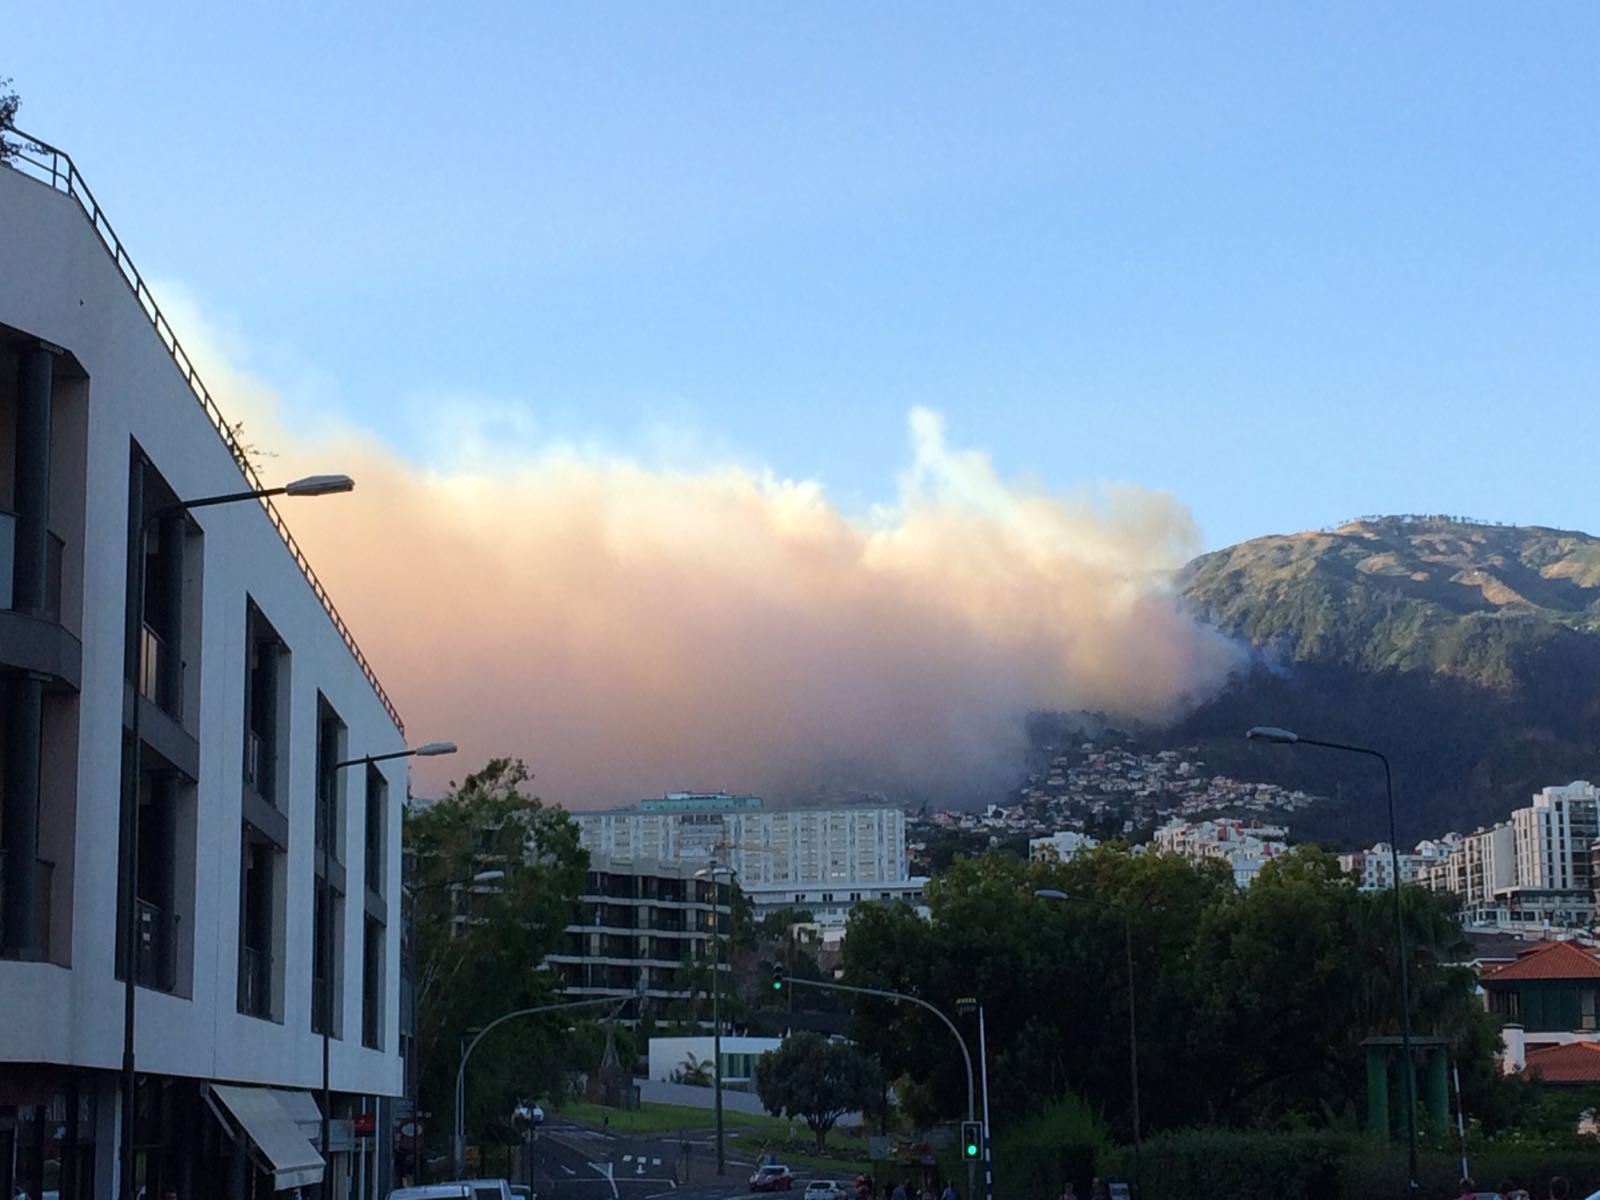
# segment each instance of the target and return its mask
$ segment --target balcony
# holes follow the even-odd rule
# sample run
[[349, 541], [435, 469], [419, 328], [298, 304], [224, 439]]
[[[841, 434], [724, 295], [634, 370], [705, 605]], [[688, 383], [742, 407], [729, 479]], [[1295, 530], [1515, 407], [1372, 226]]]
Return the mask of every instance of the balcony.
[[175, 983], [176, 916], [154, 904], [140, 899], [137, 905], [137, 938], [136, 981], [143, 986], [162, 991], [173, 991]]
[[244, 748], [243, 781], [252, 788], [258, 796], [270, 803], [274, 803], [272, 772], [273, 763], [270, 746], [264, 737], [253, 729], [247, 731]]
[[271, 978], [272, 958], [265, 952], [245, 945], [241, 951], [238, 985], [238, 1010], [242, 1013], [257, 1017], [270, 1019], [272, 1015]]
[[52, 861], [33, 859], [34, 875], [32, 891], [31, 928], [22, 928], [20, 918], [6, 912], [7, 877], [17, 869], [12, 865], [21, 858], [10, 851], [0, 851], [0, 957], [28, 961], [44, 961], [47, 957], [51, 915]]
[[[65, 545], [62, 539], [54, 533], [47, 534], [43, 606], [42, 615], [51, 620], [59, 621], [61, 617], [62, 591], [62, 573]], [[0, 609], [11, 609], [14, 605], [14, 575], [17, 515], [6, 511], [0, 511]]]

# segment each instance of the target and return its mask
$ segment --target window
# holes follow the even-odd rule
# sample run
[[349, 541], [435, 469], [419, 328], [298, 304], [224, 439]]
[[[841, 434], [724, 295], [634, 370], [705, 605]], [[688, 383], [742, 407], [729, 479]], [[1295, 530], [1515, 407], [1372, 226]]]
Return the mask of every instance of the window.
[[385, 886], [384, 873], [387, 845], [387, 781], [376, 765], [369, 763], [366, 770], [365, 821], [365, 885], [368, 891], [379, 897], [384, 896]]
[[243, 779], [256, 795], [276, 807], [285, 807], [279, 787], [280, 723], [286, 725], [286, 646], [252, 601], [247, 603], [246, 626], [246, 665]]
[[368, 1048], [382, 1049], [383, 1018], [384, 970], [383, 956], [385, 936], [385, 926], [370, 916], [365, 920], [363, 954], [363, 998], [362, 1043]]
[[342, 759], [346, 737], [346, 727], [336, 712], [319, 693], [318, 702], [317, 789], [317, 813], [316, 844], [319, 850], [326, 844], [334, 861], [342, 862], [342, 794], [344, 783], [342, 772], [335, 768]]
[[241, 1013], [269, 1019], [275, 1015], [273, 990], [275, 881], [277, 852], [275, 847], [258, 837], [246, 822], [243, 828], [237, 1008]]
[[339, 948], [338, 925], [342, 910], [341, 898], [330, 887], [318, 886], [314, 902], [313, 965], [311, 1026], [314, 1032], [340, 1037], [339, 972]]

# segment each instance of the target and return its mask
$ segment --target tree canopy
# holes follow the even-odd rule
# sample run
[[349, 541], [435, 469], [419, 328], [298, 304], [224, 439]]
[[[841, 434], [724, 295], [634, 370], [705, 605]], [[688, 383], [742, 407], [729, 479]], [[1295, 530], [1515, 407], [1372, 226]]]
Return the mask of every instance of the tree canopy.
[[[495, 758], [436, 802], [407, 812], [404, 837], [412, 911], [417, 1033], [423, 1108], [442, 1113], [451, 1112], [454, 1078], [464, 1034], [508, 1012], [553, 1000], [556, 982], [540, 965], [561, 944], [584, 885], [587, 856], [580, 846], [577, 826], [562, 809], [548, 807], [523, 789], [532, 776], [519, 760]], [[554, 1017], [509, 1023], [491, 1033], [469, 1069], [469, 1118], [477, 1128], [506, 1119], [514, 1095], [559, 1093], [565, 1073], [571, 1065], [551, 1030], [572, 1024]]]
[[[969, 996], [985, 1007], [991, 1078], [1006, 1082], [991, 1095], [999, 1120], [1016, 1119], [1050, 1099], [1076, 1093], [1102, 1109], [1120, 1137], [1132, 1134], [1128, 952], [1130, 948], [1143, 1130], [1202, 1124], [1283, 1126], [1358, 1121], [1364, 1108], [1363, 1039], [1399, 1030], [1392, 892], [1361, 893], [1328, 853], [1305, 847], [1267, 865], [1249, 889], [1236, 889], [1227, 865], [1105, 847], [1064, 863], [1026, 864], [996, 855], [957, 861], [927, 888], [928, 921], [906, 906], [863, 908], [853, 915], [843, 951], [847, 982], [913, 993], [952, 1015]], [[1447, 1037], [1460, 1067], [1469, 1112], [1493, 1113], [1503, 1109], [1491, 1058], [1497, 1035], [1475, 996], [1459, 928], [1435, 896], [1411, 886], [1402, 890], [1415, 1033]], [[887, 1001], [864, 1000], [855, 1006], [857, 1041], [879, 1057], [887, 1073], [927, 1086], [936, 1110], [949, 1119], [966, 1110], [966, 1078], [949, 1032], [928, 1013]], [[1037, 889], [1058, 889], [1077, 900], [1037, 898]]]
[[870, 1109], [880, 1101], [883, 1083], [877, 1064], [853, 1044], [826, 1039], [816, 1033], [802, 1032], [787, 1037], [777, 1050], [763, 1053], [757, 1063], [755, 1085], [761, 1101], [772, 1114], [804, 1120], [814, 1135], [818, 1149], [823, 1148], [827, 1134], [846, 1112]]

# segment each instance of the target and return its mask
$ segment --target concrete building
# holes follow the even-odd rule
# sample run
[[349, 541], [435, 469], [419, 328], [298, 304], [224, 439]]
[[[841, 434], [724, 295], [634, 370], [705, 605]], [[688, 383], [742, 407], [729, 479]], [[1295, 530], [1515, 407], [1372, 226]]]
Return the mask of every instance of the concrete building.
[[1069, 861], [1080, 852], [1098, 847], [1097, 840], [1085, 834], [1070, 830], [1056, 832], [1048, 836], [1029, 838], [1029, 856], [1032, 861]]
[[[400, 807], [407, 790], [403, 763], [335, 771], [336, 761], [403, 748], [400, 720], [275, 509], [255, 500], [183, 511], [174, 504], [260, 486], [108, 222], [66, 156], [31, 149], [0, 176], [0, 756], [0, 1186], [64, 1200], [162, 1194], [242, 1198], [323, 1181], [318, 1103], [328, 1033], [334, 1147], [352, 1145], [348, 1116], [401, 1089], [398, 994]], [[136, 1179], [124, 1187], [119, 1160], [124, 982], [136, 979]], [[351, 1177], [376, 1165], [339, 1151], [326, 1184], [344, 1196]], [[137, 814], [137, 863], [120, 829]], [[130, 962], [118, 931], [138, 930]], [[127, 603], [141, 574], [147, 582], [141, 604]], [[125, 879], [137, 895], [131, 911], [120, 903]]]
[[[680, 1082], [685, 1074], [693, 1074], [695, 1067], [712, 1062], [714, 1042], [710, 1035], [684, 1037], [658, 1037], [650, 1039], [648, 1050], [648, 1070], [650, 1080], [658, 1082]], [[722, 1074], [724, 1085], [739, 1090], [753, 1089], [756, 1062], [763, 1053], [780, 1049], [782, 1038], [725, 1035], [721, 1040], [722, 1058]]]
[[1597, 820], [1596, 788], [1579, 780], [1564, 787], [1548, 787], [1535, 794], [1530, 805], [1513, 811], [1509, 821], [1475, 831], [1459, 839], [1459, 848], [1442, 861], [1426, 868], [1418, 879], [1427, 886], [1459, 897], [1463, 924], [1474, 927], [1537, 931], [1552, 928], [1583, 928], [1593, 920], [1595, 909], [1593, 862]]
[[1512, 813], [1518, 885], [1543, 890], [1592, 892], [1590, 850], [1597, 833], [1597, 788], [1585, 781], [1575, 781], [1563, 787], [1546, 787], [1534, 795], [1530, 806], [1516, 810]]
[[[712, 938], [730, 921], [731, 888], [725, 879], [716, 883], [695, 875], [706, 863], [615, 860], [605, 854], [593, 853], [577, 918], [566, 930], [566, 947], [545, 961], [561, 976], [564, 994], [573, 998], [614, 995], [621, 1001], [643, 991], [658, 1019], [671, 1013], [673, 1005], [689, 1005], [697, 994], [684, 975], [684, 967], [710, 963]], [[718, 956], [721, 971], [729, 971], [725, 940]], [[631, 1022], [638, 1015], [631, 1010], [621, 1015]]]
[[1191, 822], [1175, 818], [1154, 831], [1151, 845], [1160, 852], [1179, 854], [1198, 861], [1213, 859], [1229, 862], [1237, 886], [1246, 887], [1254, 880], [1265, 863], [1287, 852], [1287, 830], [1281, 826], [1241, 821], [1226, 817], [1198, 822]]
[[919, 906], [925, 880], [907, 873], [905, 814], [891, 806], [856, 806], [821, 809], [767, 809], [759, 797], [711, 793], [677, 792], [627, 808], [572, 814], [580, 826], [582, 845], [614, 862], [637, 861], [702, 865], [714, 861], [730, 866], [760, 915], [786, 908], [809, 909], [817, 920], [842, 923], [856, 903], [904, 900]]

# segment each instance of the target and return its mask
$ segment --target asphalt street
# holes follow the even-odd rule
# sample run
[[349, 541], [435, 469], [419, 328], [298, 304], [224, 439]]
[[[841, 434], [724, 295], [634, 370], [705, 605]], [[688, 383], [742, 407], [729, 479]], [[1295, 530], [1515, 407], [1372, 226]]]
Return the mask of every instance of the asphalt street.
[[[729, 1200], [749, 1200], [748, 1179], [756, 1155], [740, 1149], [734, 1139], [728, 1144], [726, 1174], [719, 1178], [714, 1175], [714, 1146], [709, 1135], [699, 1130], [688, 1135], [690, 1147], [686, 1163], [678, 1133], [654, 1139], [616, 1135], [556, 1120], [547, 1123], [534, 1141], [534, 1186], [541, 1200]], [[829, 1174], [799, 1172], [793, 1192], [782, 1193], [786, 1200], [799, 1200], [805, 1180]]]

